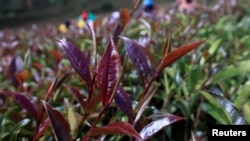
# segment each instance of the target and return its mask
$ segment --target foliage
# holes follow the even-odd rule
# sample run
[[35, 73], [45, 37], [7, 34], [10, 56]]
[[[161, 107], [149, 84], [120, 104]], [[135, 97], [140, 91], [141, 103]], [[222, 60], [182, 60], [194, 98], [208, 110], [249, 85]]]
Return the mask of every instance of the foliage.
[[0, 118], [0, 136], [2, 140], [101, 140], [149, 140], [153, 139], [164, 140], [207, 140], [207, 125], [222, 124], [250, 124], [249, 81], [249, 64], [250, 54], [249, 49], [250, 43], [248, 39], [250, 30], [249, 12], [240, 2], [229, 7], [220, 2], [212, 7], [200, 9], [194, 13], [184, 14], [177, 11], [173, 14], [171, 10], [157, 13], [148, 13], [148, 15], [138, 13], [140, 0], [134, 2], [134, 4], [131, 11], [127, 9], [119, 9], [119, 19], [112, 20], [112, 14], [107, 16], [101, 21], [99, 17], [93, 24], [87, 22], [83, 28], [73, 24], [66, 30], [62, 32], [53, 25], [48, 25], [44, 27], [38, 27], [34, 25], [31, 29], [21, 29], [17, 31], [7, 29], [0, 31], [1, 53], [1, 67]]

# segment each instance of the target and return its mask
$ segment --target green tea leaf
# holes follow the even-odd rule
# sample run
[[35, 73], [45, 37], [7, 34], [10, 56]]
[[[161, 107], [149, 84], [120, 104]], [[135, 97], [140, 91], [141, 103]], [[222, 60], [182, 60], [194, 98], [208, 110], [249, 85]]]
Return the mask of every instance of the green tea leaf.
[[202, 71], [200, 67], [196, 67], [198, 68], [192, 68], [192, 70], [190, 72], [188, 82], [189, 89], [195, 89], [196, 84], [197, 84], [201, 77], [202, 73]]
[[10, 141], [17, 141], [18, 137], [18, 133], [19, 134], [21, 129], [19, 128], [23, 127], [29, 123], [30, 123], [30, 119], [24, 119], [21, 121], [11, 129], [10, 128], [9, 133], [11, 133], [9, 140]]
[[206, 104], [206, 106], [205, 110], [213, 117], [221, 123], [226, 125], [227, 124], [233, 124], [233, 123], [229, 115], [225, 109], [216, 101], [217, 100], [213, 98], [208, 92], [202, 91], [201, 92], [202, 96], [206, 98], [206, 99], [210, 103]]
[[69, 108], [68, 106], [67, 112], [68, 116], [67, 114], [68, 118], [68, 121], [70, 126], [71, 134], [73, 138], [77, 136], [78, 132], [77, 130], [78, 128], [78, 124], [79, 126], [77, 118], [72, 106], [70, 106]]
[[234, 104], [238, 107], [239, 107], [243, 106], [246, 102], [250, 100], [250, 92], [249, 94], [250, 90], [250, 84], [248, 83], [246, 84], [241, 87], [240, 88], [238, 91], [238, 92], [234, 101]]
[[232, 102], [225, 98], [215, 93], [211, 92], [210, 93], [203, 91], [202, 94], [209, 102], [210, 104], [210, 108], [214, 108], [209, 112], [215, 116], [216, 114], [216, 118], [221, 119], [221, 122], [225, 124], [236, 124], [234, 125], [241, 124], [245, 124], [246, 122], [242, 114], [236, 107]]
[[215, 75], [215, 79], [219, 80], [223, 80], [231, 78], [235, 76], [237, 76], [243, 74], [247, 74], [245, 73], [250, 72], [250, 60], [245, 60], [247, 61], [242, 61], [238, 63], [235, 65], [231, 65], [226, 67], [221, 70]]
[[215, 55], [216, 52], [219, 48], [223, 42], [223, 40], [224, 39], [220, 38], [216, 40], [211, 43], [211, 46], [208, 51], [209, 55], [209, 57], [208, 58], [204, 58], [204, 57], [201, 59], [200, 64], [204, 65], [204, 64], [206, 61], [207, 60], [211, 58]]

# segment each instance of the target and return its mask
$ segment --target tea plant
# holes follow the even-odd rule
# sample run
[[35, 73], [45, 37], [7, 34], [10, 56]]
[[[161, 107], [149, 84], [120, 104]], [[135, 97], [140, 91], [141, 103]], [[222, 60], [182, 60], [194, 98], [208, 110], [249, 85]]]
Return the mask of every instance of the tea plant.
[[[248, 12], [241, 2], [229, 9], [219, 5], [221, 12], [203, 9], [191, 15], [179, 13], [172, 14], [167, 11], [156, 18], [149, 14], [145, 17], [136, 16], [140, 1], [135, 1], [132, 10], [120, 9], [119, 18], [114, 24], [100, 23], [100, 18], [96, 20], [93, 25], [87, 23], [83, 29], [72, 24], [67, 31], [62, 33], [52, 25], [41, 28], [34, 26], [29, 30], [21, 29], [18, 33], [8, 29], [1, 31], [1, 56], [2, 60], [1, 69], [1, 101], [0, 106], [1, 110], [0, 121], [1, 125], [0, 134], [2, 140], [114, 140], [206, 140], [207, 125], [222, 124], [246, 124], [250, 122], [249, 113], [248, 91], [249, 87], [249, 54], [248, 48], [249, 17], [244, 14]], [[234, 10], [234, 14], [227, 15]]]

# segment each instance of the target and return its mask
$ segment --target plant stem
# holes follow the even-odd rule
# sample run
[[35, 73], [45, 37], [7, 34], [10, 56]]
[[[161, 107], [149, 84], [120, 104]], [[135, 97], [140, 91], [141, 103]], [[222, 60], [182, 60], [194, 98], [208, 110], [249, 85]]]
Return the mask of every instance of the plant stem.
[[139, 99], [143, 99], [148, 91], [152, 84], [156, 79], [158, 76], [158, 75], [156, 72], [155, 74], [150, 80], [148, 83], [147, 85], [146, 83], [146, 86], [142, 93], [142, 94]]
[[83, 125], [83, 124], [88, 115], [86, 112], [85, 112], [82, 118], [79, 126], [78, 127], [78, 135], [82, 129]]
[[37, 137], [39, 130], [40, 125], [44, 112], [45, 112], [45, 108], [43, 106], [42, 111], [36, 123], [37, 123], [35, 132], [33, 138], [32, 136], [32, 141], [37, 141], [38, 135]]
[[88, 105], [91, 101], [93, 93], [94, 87], [94, 85], [96, 74], [95, 72], [94, 75], [89, 89], [88, 102], [87, 100]]
[[139, 97], [139, 101], [137, 106], [136, 107], [134, 111], [137, 112], [138, 112], [139, 109], [143, 103], [142, 100], [145, 100], [145, 97], [149, 89], [158, 76], [156, 73], [150, 80], [148, 84], [146, 84], [146, 86], [143, 91], [141, 96]]
[[92, 128], [95, 128], [97, 123], [100, 119], [103, 114], [110, 104], [111, 103], [108, 104], [103, 107], [102, 108], [98, 115], [98, 116], [95, 120], [93, 124], [92, 124], [90, 129], [89, 130], [87, 134], [83, 139], [83, 141], [86, 141], [84, 140], [89, 139], [90, 135], [90, 132]]
[[110, 104], [111, 103], [108, 104], [102, 108], [98, 116], [95, 120], [91, 127], [92, 128], [94, 128], [99, 120], [100, 120], [101, 117], [107, 108]]

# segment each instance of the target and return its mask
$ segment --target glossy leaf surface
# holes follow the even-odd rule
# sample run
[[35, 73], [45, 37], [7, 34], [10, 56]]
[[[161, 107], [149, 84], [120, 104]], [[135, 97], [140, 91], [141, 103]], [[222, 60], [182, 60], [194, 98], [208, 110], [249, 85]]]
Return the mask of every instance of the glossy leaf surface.
[[229, 115], [223, 107], [208, 93], [206, 92], [201, 92], [202, 96], [203, 96], [208, 100], [210, 104], [206, 105], [205, 104], [206, 108], [202, 108], [204, 109], [212, 116], [221, 123], [224, 124], [232, 124], [232, 121]]
[[[175, 122], [182, 120], [186, 119], [185, 118], [174, 115], [169, 115], [165, 117], [152, 122], [144, 127], [140, 132], [141, 133], [139, 133], [143, 140], [147, 140], [149, 138], [156, 133], [165, 127], [170, 125], [174, 123]], [[142, 141], [142, 140], [138, 140], [141, 141]]]
[[88, 61], [84, 53], [74, 44], [70, 42], [65, 39], [60, 40], [58, 39], [57, 41], [59, 45], [63, 49], [65, 54], [73, 67], [80, 76], [84, 79], [88, 86], [92, 85], [91, 84], [91, 76], [88, 64]]
[[128, 55], [130, 58], [132, 63], [138, 71], [142, 77], [144, 82], [146, 82], [147, 78], [150, 73], [150, 69], [148, 64], [148, 60], [147, 57], [142, 48], [142, 46], [141, 46], [135, 42], [130, 39], [126, 37], [120, 37], [123, 39], [125, 46], [126, 52], [127, 50]]
[[112, 98], [112, 94], [116, 84], [120, 76], [121, 70], [120, 56], [119, 55], [116, 46], [112, 40], [109, 42], [111, 42], [108, 46], [101, 60], [97, 70], [98, 74], [97, 74], [99, 86], [100, 86], [101, 97], [103, 105], [108, 105]]
[[244, 124], [246, 123], [243, 117], [243, 116], [235, 106], [232, 102], [221, 96], [213, 92], [204, 92], [204, 90], [201, 94], [209, 101], [211, 107], [210, 110], [211, 110], [210, 113], [213, 117], [221, 122], [221, 123], [226, 124], [233, 124], [237, 125], [240, 124]]
[[124, 90], [122, 86], [118, 87], [117, 91], [114, 97], [114, 99], [119, 108], [131, 119], [133, 115], [132, 107], [131, 96]]

